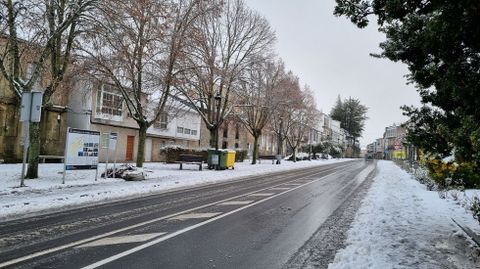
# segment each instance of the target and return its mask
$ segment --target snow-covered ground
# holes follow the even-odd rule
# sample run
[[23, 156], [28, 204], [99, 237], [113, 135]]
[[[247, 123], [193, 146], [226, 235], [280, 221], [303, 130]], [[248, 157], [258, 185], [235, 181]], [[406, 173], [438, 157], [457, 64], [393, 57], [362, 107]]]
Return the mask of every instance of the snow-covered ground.
[[391, 162], [378, 161], [378, 171], [373, 184], [362, 204], [348, 233], [346, 248], [339, 251], [329, 269], [345, 269], [376, 268], [380, 269], [403, 268], [480, 268], [480, 262], [473, 261], [471, 257], [476, 257], [480, 260], [472, 243], [450, 218], [480, 233], [480, 225], [459, 203], [449, 199], [440, 199], [437, 192], [427, 191], [425, 187], [412, 178], [409, 174]]
[[99, 177], [105, 168], [104, 164], [100, 164], [98, 181], [94, 181], [95, 177], [95, 170], [87, 170], [67, 171], [66, 184], [62, 184], [62, 178], [63, 164], [40, 164], [39, 170], [40, 178], [33, 180], [25, 180], [26, 187], [19, 189], [21, 164], [0, 164], [0, 220], [17, 216], [48, 210], [57, 210], [65, 207], [96, 203], [101, 201], [119, 199], [126, 197], [150, 194], [200, 184], [206, 184], [249, 176], [267, 173], [346, 161], [350, 159], [332, 159], [328, 160], [322, 160], [304, 161], [295, 163], [284, 160], [281, 165], [273, 165], [269, 160], [256, 165], [250, 165], [247, 161], [235, 164], [235, 170], [213, 171], [208, 170], [198, 171], [198, 165], [185, 165], [183, 170], [179, 170], [179, 164], [146, 163], [144, 167], [147, 172], [147, 181], [127, 182], [122, 179], [104, 179]]

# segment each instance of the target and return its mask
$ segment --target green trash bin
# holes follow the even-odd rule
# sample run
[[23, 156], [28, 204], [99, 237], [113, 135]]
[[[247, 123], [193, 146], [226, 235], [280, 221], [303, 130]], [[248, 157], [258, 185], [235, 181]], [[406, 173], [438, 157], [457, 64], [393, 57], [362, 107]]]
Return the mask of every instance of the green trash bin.
[[220, 150], [218, 151], [219, 159], [219, 163], [217, 167], [217, 170], [225, 170], [227, 167], [227, 160], [228, 150]]
[[216, 151], [215, 149], [211, 148], [207, 150], [208, 155], [207, 160], [209, 170], [210, 169], [214, 169], [219, 163], [219, 155]]

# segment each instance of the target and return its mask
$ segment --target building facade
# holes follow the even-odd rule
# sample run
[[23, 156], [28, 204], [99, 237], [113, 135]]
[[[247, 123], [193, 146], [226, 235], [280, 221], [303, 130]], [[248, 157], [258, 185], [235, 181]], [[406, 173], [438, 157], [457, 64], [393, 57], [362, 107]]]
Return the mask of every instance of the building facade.
[[405, 146], [406, 129], [399, 125], [393, 124], [393, 125], [386, 127], [383, 138], [384, 158], [389, 160], [396, 159], [407, 159], [407, 150]]
[[[114, 152], [108, 152], [108, 160], [116, 160], [120, 162], [130, 162], [136, 160], [139, 136], [138, 126], [135, 120], [129, 115], [128, 110], [121, 94], [116, 88], [111, 85], [102, 83], [94, 83], [89, 80], [76, 80], [76, 89], [70, 96], [68, 119], [68, 127], [98, 131], [101, 133], [117, 133], [117, 147]], [[186, 147], [199, 147], [201, 124], [200, 116], [193, 110], [187, 108], [181, 109], [166, 107], [165, 112], [161, 114], [160, 119], [151, 126], [147, 131], [147, 137], [145, 143], [145, 161], [158, 161], [162, 160], [160, 149], [165, 146], [170, 145], [178, 145]], [[107, 160], [107, 150], [102, 150], [99, 155], [99, 161], [103, 162]]]
[[[10, 88], [4, 76], [0, 74], [0, 162], [5, 162], [10, 163], [21, 162], [23, 153], [22, 139], [23, 135], [23, 125], [20, 121], [20, 99]], [[67, 109], [69, 86], [63, 85], [52, 96], [49, 103], [42, 108], [42, 112], [40, 126], [40, 155], [63, 155], [67, 124]], [[32, 75], [34, 68], [34, 63], [36, 59], [37, 47], [25, 45], [25, 43], [20, 42], [21, 50], [20, 76], [27, 82]], [[34, 85], [32, 90], [44, 92], [46, 86], [50, 80], [47, 75], [42, 75]], [[4, 35], [0, 36], [0, 47], [4, 49], [6, 40]]]

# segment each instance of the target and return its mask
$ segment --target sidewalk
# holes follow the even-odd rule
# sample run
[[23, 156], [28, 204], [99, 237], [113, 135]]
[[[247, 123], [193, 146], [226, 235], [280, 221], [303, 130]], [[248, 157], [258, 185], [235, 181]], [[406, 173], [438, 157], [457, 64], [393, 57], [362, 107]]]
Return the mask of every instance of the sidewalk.
[[476, 232], [480, 233], [480, 225], [462, 206], [452, 200], [441, 200], [437, 192], [428, 191], [407, 173], [391, 162], [378, 161], [378, 173], [371, 188], [363, 201], [361, 206], [349, 231], [345, 248], [339, 251], [329, 269], [364, 268], [376, 268], [380, 269], [399, 268], [480, 268], [480, 261], [472, 261], [473, 256], [480, 260], [478, 249], [472, 248], [473, 244], [450, 218], [454, 218], [458, 222], [471, 228]]
[[[247, 161], [235, 164], [235, 170], [214, 171], [208, 170], [198, 171], [198, 166], [187, 166], [183, 168], [192, 170], [179, 170], [179, 164], [147, 163], [143, 167], [148, 172], [146, 181], [130, 182], [119, 179], [104, 179], [99, 177], [95, 182], [95, 170], [87, 170], [67, 171], [66, 184], [61, 184], [62, 178], [63, 164], [40, 164], [39, 170], [40, 178], [33, 180], [25, 180], [26, 187], [19, 189], [21, 164], [0, 164], [0, 220], [14, 217], [31, 215], [36, 213], [52, 211], [70, 207], [92, 204], [104, 201], [151, 194], [190, 186], [231, 180], [249, 176], [301, 168], [347, 161], [351, 159], [332, 159], [330, 160], [321, 160], [303, 161], [295, 163], [288, 161], [283, 161], [281, 165], [273, 165], [268, 161], [255, 165], [250, 165]], [[104, 171], [105, 167], [102, 163], [99, 169], [99, 175]]]

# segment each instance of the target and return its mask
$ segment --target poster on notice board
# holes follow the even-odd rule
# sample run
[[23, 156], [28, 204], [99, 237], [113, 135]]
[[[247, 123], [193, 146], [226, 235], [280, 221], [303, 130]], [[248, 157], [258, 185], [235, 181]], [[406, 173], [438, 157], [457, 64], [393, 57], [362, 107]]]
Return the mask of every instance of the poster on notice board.
[[65, 153], [65, 160], [66, 170], [89, 169], [97, 169], [100, 144], [100, 132], [94, 131], [69, 128], [66, 141], [67, 141]]

